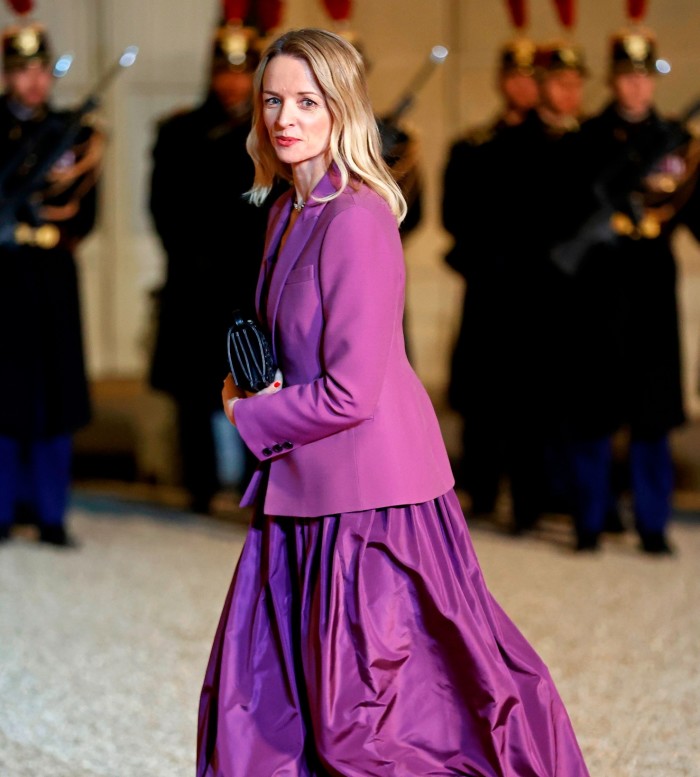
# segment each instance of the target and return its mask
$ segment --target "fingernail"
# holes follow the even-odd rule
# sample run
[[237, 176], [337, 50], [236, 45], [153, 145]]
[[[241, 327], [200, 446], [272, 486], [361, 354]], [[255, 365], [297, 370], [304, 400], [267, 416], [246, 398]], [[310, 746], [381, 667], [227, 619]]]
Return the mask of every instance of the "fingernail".
[[273, 385], [275, 388], [281, 387], [279, 386], [281, 385], [279, 381], [275, 381]]

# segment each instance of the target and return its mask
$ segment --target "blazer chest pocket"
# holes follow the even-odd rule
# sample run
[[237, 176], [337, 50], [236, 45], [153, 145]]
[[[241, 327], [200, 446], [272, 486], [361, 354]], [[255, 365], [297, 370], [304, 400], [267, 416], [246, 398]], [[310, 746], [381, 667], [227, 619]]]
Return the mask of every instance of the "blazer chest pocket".
[[285, 282], [285, 286], [287, 286], [304, 282], [311, 280], [315, 277], [315, 270], [314, 265], [307, 265], [291, 270]]

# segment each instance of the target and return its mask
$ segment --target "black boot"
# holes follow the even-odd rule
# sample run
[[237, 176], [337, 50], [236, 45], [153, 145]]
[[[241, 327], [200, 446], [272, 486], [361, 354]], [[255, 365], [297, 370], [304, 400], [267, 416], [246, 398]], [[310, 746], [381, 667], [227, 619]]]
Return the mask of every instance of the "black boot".
[[603, 532], [614, 534], [621, 534], [625, 532], [626, 528], [617, 509], [610, 509], [606, 514], [603, 528]]
[[39, 542], [61, 547], [72, 548], [78, 547], [78, 543], [68, 534], [63, 526], [57, 525], [40, 525]]
[[648, 533], [640, 533], [641, 547], [644, 552], [655, 555], [670, 555], [674, 553], [674, 549], [670, 546], [664, 533], [662, 532], [650, 532]]
[[599, 539], [600, 535], [598, 532], [582, 531], [577, 532], [577, 539], [575, 547], [575, 552], [594, 552], [599, 550]]
[[10, 536], [10, 525], [0, 524], [0, 543], [8, 541]]

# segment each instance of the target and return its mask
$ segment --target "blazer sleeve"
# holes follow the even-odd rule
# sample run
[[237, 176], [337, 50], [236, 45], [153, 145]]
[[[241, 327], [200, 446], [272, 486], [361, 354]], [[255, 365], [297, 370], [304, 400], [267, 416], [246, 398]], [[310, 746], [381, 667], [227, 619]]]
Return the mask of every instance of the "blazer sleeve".
[[356, 205], [341, 212], [333, 218], [324, 237], [319, 258], [319, 282], [324, 325], [321, 343], [322, 375], [309, 383], [289, 386], [272, 395], [256, 396], [236, 402], [235, 415], [237, 428], [247, 446], [261, 460], [277, 455], [283, 455], [298, 446], [308, 444], [354, 426], [373, 416], [385, 378], [392, 338], [396, 336], [403, 302], [404, 266], [398, 230], [389, 211], [379, 215], [369, 208]]

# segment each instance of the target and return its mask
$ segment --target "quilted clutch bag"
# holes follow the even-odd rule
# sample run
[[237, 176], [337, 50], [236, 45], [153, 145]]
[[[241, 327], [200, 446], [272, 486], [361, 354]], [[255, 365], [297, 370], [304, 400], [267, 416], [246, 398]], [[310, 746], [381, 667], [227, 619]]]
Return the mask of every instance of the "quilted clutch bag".
[[276, 368], [267, 337], [256, 322], [246, 317], [237, 309], [233, 315], [235, 320], [228, 331], [227, 340], [228, 361], [234, 383], [240, 388], [246, 391], [255, 393], [269, 385], [274, 381]]

